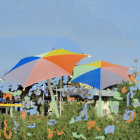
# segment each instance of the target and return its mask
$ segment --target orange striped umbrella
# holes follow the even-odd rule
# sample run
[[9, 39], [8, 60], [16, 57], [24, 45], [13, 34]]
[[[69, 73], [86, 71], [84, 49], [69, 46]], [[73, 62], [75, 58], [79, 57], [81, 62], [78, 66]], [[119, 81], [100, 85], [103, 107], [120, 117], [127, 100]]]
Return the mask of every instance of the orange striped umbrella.
[[40, 81], [56, 77], [60, 76], [71, 75], [74, 67], [79, 61], [85, 57], [89, 56], [88, 55], [71, 52], [64, 49], [55, 49], [57, 50], [52, 50], [51, 52], [35, 56], [27, 57], [22, 59], [8, 72], [6, 74], [3, 78], [6, 80], [7, 79], [18, 82], [18, 83], [24, 87], [24, 88], [29, 86]]

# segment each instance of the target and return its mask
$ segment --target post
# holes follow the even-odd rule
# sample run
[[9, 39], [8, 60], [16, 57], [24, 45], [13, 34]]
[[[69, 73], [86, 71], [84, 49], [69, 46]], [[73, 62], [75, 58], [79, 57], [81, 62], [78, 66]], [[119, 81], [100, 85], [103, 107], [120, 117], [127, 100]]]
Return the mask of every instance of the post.
[[8, 107], [5, 107], [6, 111], [6, 115], [8, 115]]
[[42, 88], [43, 92], [43, 98], [42, 111], [42, 116], [43, 116], [45, 111], [44, 110], [44, 93], [45, 89], [43, 84]]
[[43, 116], [45, 111], [44, 110], [44, 89], [43, 91], [43, 99], [42, 112], [42, 116]]
[[52, 104], [53, 102], [53, 107], [55, 111], [55, 113], [57, 117], [58, 118], [59, 118], [59, 114], [56, 101], [55, 102], [55, 97], [52, 89], [50, 79], [48, 79], [47, 82], [50, 94], [51, 94]]

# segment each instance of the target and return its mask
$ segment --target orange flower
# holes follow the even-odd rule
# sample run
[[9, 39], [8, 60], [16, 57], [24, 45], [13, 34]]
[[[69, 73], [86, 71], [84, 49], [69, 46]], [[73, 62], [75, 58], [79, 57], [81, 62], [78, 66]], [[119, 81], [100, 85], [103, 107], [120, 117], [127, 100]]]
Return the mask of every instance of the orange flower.
[[22, 120], [25, 120], [27, 115], [26, 110], [23, 110], [21, 113]]
[[88, 130], [90, 130], [93, 126], [94, 128], [94, 126], [96, 122], [94, 121], [91, 121], [87, 122], [88, 126]]
[[70, 98], [68, 95], [67, 100], [69, 103]]
[[11, 139], [12, 135], [12, 132], [10, 130], [8, 137], [6, 131], [4, 131], [4, 135], [7, 139]]
[[75, 99], [73, 96], [72, 98], [68, 96], [67, 99], [68, 102], [72, 102], [76, 100]]
[[124, 95], [127, 91], [126, 87], [123, 87], [121, 90], [121, 91]]
[[57, 128], [57, 134], [59, 135], [63, 135], [64, 133], [64, 131], [60, 132], [59, 131]]
[[138, 81], [136, 79], [136, 76], [134, 75], [129, 75], [130, 82]]
[[9, 97], [9, 100], [12, 101], [12, 99], [13, 95], [8, 93], [5, 93], [3, 97], [3, 99], [7, 99], [5, 98]]
[[76, 100], [75, 99], [74, 97], [72, 98], [71, 99], [72, 102]]
[[99, 131], [102, 130], [98, 127], [95, 128]]
[[5, 132], [7, 128], [7, 124], [5, 120], [4, 122], [4, 126], [5, 124], [4, 130]]
[[6, 131], [7, 127], [7, 124], [5, 120], [4, 122], [4, 126], [5, 124], [4, 131], [4, 135], [7, 139], [11, 139], [12, 135], [12, 132], [10, 130], [9, 135], [8, 137]]
[[134, 115], [131, 119], [126, 121], [126, 123], [128, 123], [132, 122], [135, 117], [136, 117], [136, 113], [137, 112], [133, 111]]
[[50, 131], [52, 130], [48, 129], [49, 134], [48, 137], [50, 139], [51, 139], [54, 133]]

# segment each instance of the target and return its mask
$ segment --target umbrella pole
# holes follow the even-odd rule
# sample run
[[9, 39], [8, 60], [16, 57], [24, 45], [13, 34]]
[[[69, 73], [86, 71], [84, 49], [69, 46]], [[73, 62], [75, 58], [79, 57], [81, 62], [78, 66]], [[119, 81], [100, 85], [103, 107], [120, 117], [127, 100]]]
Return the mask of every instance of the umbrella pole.
[[[60, 89], [60, 118], [61, 116], [61, 107], [62, 109], [61, 105], [62, 106], [61, 102], [62, 98], [62, 92]], [[63, 84], [63, 80], [61, 76], [60, 88], [61, 89], [62, 89]]]
[[52, 89], [50, 79], [48, 79], [47, 82], [50, 94], [51, 94], [52, 104], [53, 102], [53, 107], [55, 111], [56, 117], [59, 118], [59, 114], [56, 101], [55, 102], [55, 97]]
[[60, 92], [60, 118], [61, 116], [61, 90]]
[[100, 118], [102, 115], [102, 99], [101, 101], [102, 97], [101, 99], [102, 95], [102, 91], [100, 89], [99, 93], [99, 97], [98, 110], [98, 114]]

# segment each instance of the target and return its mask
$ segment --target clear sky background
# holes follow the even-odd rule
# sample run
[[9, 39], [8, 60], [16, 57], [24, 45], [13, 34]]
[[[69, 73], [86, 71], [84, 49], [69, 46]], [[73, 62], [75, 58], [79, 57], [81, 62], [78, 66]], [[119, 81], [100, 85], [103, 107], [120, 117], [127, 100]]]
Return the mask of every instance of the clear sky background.
[[92, 58], [87, 58], [81, 61], [80, 64], [88, 63], [100, 60], [108, 61], [109, 62], [127, 66], [135, 65], [133, 61], [136, 57], [139, 60], [138, 65], [138, 70], [140, 71], [140, 4], [140, 0], [0, 0], [0, 75], [12, 68], [19, 60], [24, 57], [31, 56], [47, 52], [53, 49], [64, 48], [71, 51], [77, 52], [81, 52], [92, 55]]

